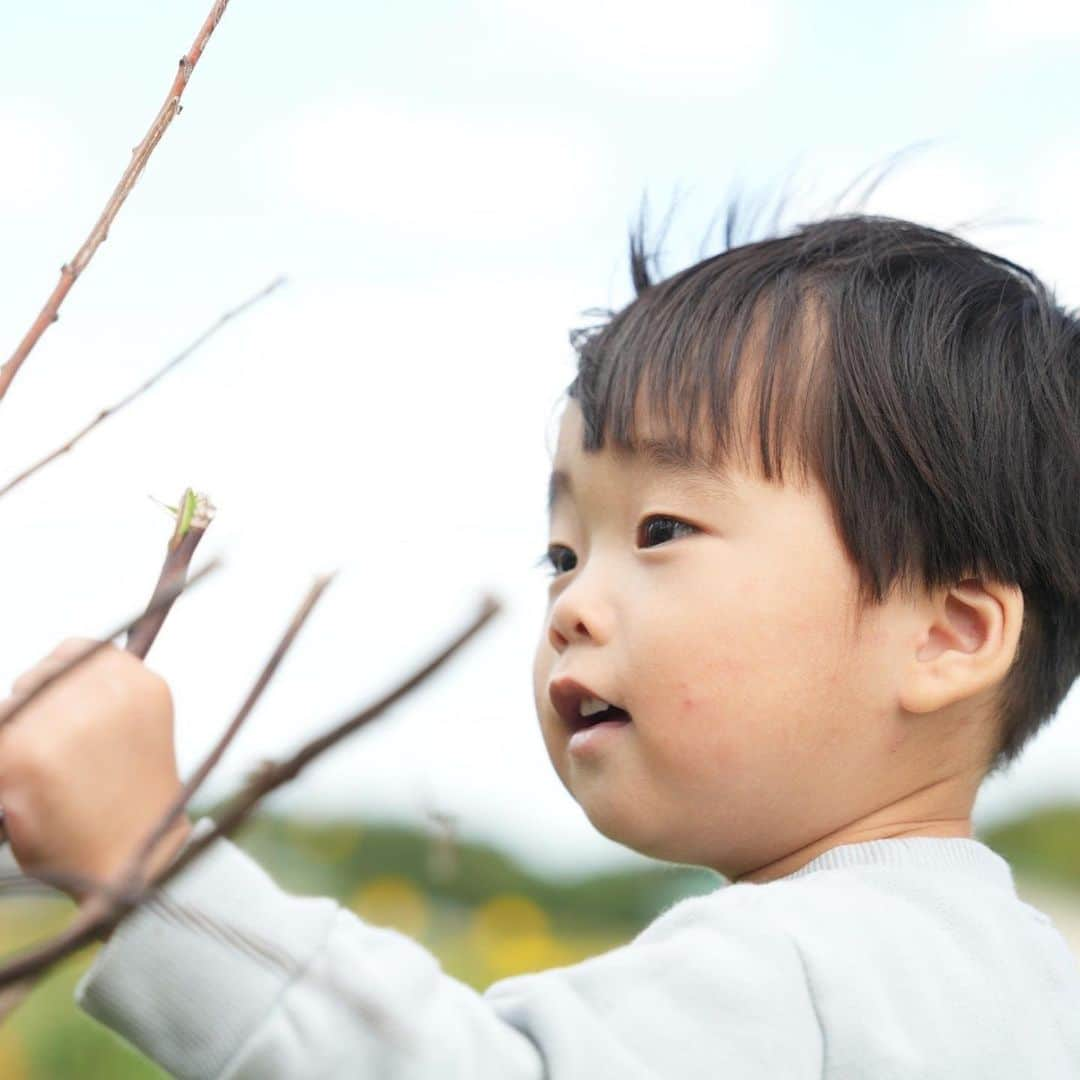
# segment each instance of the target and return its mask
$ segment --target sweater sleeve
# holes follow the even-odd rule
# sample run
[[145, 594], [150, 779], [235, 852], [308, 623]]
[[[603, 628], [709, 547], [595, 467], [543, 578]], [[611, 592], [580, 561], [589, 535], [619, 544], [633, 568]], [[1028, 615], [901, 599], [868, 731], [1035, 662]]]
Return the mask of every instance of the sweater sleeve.
[[[575, 1080], [593, 1076], [703, 1078], [820, 1077], [821, 1038], [798, 952], [787, 936], [744, 908], [699, 898], [677, 905], [631, 944], [579, 965], [503, 980], [481, 995], [444, 973], [430, 953], [403, 934], [369, 925], [332, 900], [285, 893], [244, 851], [221, 839], [166, 886], [160, 902], [141, 907], [119, 925], [75, 988], [76, 1004], [178, 1078], [236, 1080], [303, 1078], [384, 1078], [388, 1080]], [[213, 827], [211, 819], [200, 819], [192, 838]], [[724, 906], [735, 912], [731, 918], [715, 917]]]

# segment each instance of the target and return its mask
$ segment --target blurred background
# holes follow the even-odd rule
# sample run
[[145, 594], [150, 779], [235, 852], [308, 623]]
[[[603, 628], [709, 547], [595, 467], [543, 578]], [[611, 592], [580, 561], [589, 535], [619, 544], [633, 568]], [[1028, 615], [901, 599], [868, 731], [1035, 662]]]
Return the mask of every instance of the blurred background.
[[[183, 105], [103, 246], [13, 385], [0, 424], [0, 483], [57, 445], [280, 272], [290, 283], [224, 330], [150, 393], [0, 503], [0, 582], [9, 616], [0, 622], [0, 688], [70, 635], [98, 637], [146, 604], [172, 524], [150, 497], [172, 504], [187, 485], [208, 492], [220, 509], [195, 562], [222, 553], [229, 565], [175, 608], [148, 661], [173, 687], [181, 768], [189, 773], [239, 705], [316, 572], [340, 572], [198, 806], [210, 811], [262, 757], [280, 757], [426, 660], [493, 589], [506, 610], [451, 666], [368, 730], [304, 773], [239, 838], [288, 888], [338, 896], [361, 913], [414, 934], [473, 985], [596, 953], [630, 937], [676, 897], [721, 883], [707, 872], [659, 866], [598, 836], [553, 775], [535, 725], [529, 669], [545, 606], [546, 482], [563, 389], [575, 371], [567, 331], [631, 298], [625, 234], [646, 195], [657, 219], [676, 207], [661, 263], [671, 273], [718, 246], [707, 234], [733, 193], [787, 198], [787, 223], [828, 214], [853, 180], [900, 154], [866, 208], [954, 230], [1037, 271], [1070, 306], [1080, 301], [1079, 148], [1072, 111], [1080, 89], [1080, 7], [1059, 0], [797, 4], [792, 0], [670, 0], [662, 9], [632, 0], [472, 0], [385, 5], [233, 0], [189, 84]], [[45, 0], [6, 11], [0, 41], [0, 353], [10, 354], [92, 225], [159, 106], [211, 3]], [[1080, 955], [1080, 715], [1074, 694], [1013, 769], [985, 784], [976, 807], [977, 835], [1011, 860], [1023, 895], [1050, 915]], [[85, 953], [53, 975], [0, 1031], [0, 1076], [157, 1076], [70, 1002]], [[66, 900], [0, 906], [0, 942], [9, 953], [69, 918]]]

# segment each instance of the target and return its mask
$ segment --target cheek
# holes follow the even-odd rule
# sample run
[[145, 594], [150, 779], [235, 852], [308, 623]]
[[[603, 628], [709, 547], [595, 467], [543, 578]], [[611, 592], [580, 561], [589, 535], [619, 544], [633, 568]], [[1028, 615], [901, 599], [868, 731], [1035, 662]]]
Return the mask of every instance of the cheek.
[[797, 723], [805, 670], [800, 660], [792, 655], [792, 642], [770, 621], [716, 624], [707, 648], [702, 637], [650, 656], [648, 676], [640, 685], [648, 688], [643, 704], [649, 730], [644, 732], [656, 762], [666, 761], [673, 773], [680, 770], [692, 785], [691, 777], [705, 777], [719, 768], [726, 772], [759, 767], [758, 756], [770, 745], [783, 746], [791, 737], [791, 727]]
[[700, 761], [705, 764], [725, 755], [730, 728], [724, 702], [716, 696], [702, 693], [700, 688], [683, 687], [671, 701], [667, 736], [672, 756], [689, 763]]
[[761, 669], [761, 643], [754, 628], [726, 617], [728, 610], [699, 611], [698, 617], [686, 633], [661, 640], [653, 640], [649, 649], [643, 650], [634, 663], [635, 683], [646, 688], [651, 703], [664, 709], [673, 718], [689, 723], [698, 721], [708, 714], [723, 714], [732, 703], [736, 702], [742, 690], [756, 680]]
[[558, 772], [560, 766], [557, 751], [559, 723], [550, 701], [548, 686], [552, 670], [556, 660], [556, 654], [544, 634], [538, 642], [533, 661], [533, 692], [535, 712], [546, 748]]
[[547, 688], [556, 653], [546, 638], [546, 622], [545, 627], [542, 631], [534, 653], [532, 670], [534, 701], [539, 715], [543, 704], [548, 701]]
[[666, 760], [673, 768], [692, 773], [699, 768], [710, 768], [733, 752], [733, 740], [737, 742], [740, 711], [730, 690], [723, 690], [724, 679], [714, 663], [711, 670], [701, 669], [701, 677], [686, 675], [666, 681], [660, 680], [652, 685], [643, 712], [645, 720], [642, 733], [657, 761]]
[[816, 687], [842, 684], [845, 679], [845, 657], [840, 648], [845, 632], [847, 611], [840, 602], [844, 595], [841, 586], [846, 584], [823, 559], [819, 572], [789, 565], [768, 581], [751, 577], [740, 583], [732, 610], [739, 612], [738, 620], [729, 620], [729, 633], [718, 649], [718, 677], [741, 698], [792, 710]]

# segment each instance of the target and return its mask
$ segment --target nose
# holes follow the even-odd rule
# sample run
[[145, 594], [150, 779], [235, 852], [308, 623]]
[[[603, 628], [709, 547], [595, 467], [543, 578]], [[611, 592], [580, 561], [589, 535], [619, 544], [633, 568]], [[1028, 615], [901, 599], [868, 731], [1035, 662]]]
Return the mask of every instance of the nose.
[[580, 572], [578, 577], [563, 590], [551, 606], [548, 619], [548, 639], [553, 648], [560, 653], [572, 642], [603, 644], [611, 638], [612, 613], [599, 589], [599, 581]]

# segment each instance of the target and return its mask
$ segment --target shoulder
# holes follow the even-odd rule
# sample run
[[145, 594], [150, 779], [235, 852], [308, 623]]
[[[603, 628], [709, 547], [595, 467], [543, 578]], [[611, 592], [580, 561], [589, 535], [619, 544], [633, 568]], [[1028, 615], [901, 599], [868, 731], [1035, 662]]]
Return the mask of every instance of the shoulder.
[[754, 997], [756, 988], [762, 1000], [773, 1000], [778, 991], [805, 1000], [807, 989], [804, 966], [794, 939], [769, 907], [762, 904], [758, 887], [732, 885], [676, 902], [627, 944], [571, 966], [507, 980], [496, 985], [500, 990], [521, 988], [523, 983], [536, 979], [556, 980], [580, 989], [619, 986], [620, 992], [631, 993], [634, 986], [663, 987], [666, 994], [707, 1001], [729, 990], [745, 1002]]
[[726, 886], [712, 893], [678, 902], [626, 945], [578, 964], [505, 980], [490, 987], [485, 996], [502, 1018], [535, 1038], [559, 1029], [574, 1033], [576, 1054], [588, 1041], [596, 1062], [629, 1061], [651, 1064], [651, 1075], [671, 1075], [672, 1062], [678, 1062], [679, 1076], [753, 1075], [819, 1077], [825, 1040], [798, 949], [790, 937], [739, 886]]

